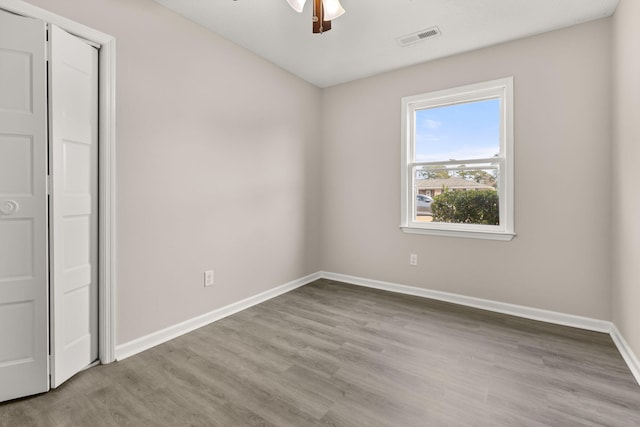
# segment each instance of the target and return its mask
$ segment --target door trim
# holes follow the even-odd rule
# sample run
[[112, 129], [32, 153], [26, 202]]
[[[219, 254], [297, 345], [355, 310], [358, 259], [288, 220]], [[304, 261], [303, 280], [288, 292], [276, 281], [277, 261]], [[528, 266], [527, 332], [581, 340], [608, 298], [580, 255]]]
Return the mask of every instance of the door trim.
[[94, 43], [99, 46], [99, 181], [99, 213], [98, 236], [99, 277], [98, 281], [99, 307], [99, 358], [103, 365], [115, 361], [116, 338], [115, 334], [116, 312], [115, 302], [116, 292], [116, 192], [116, 41], [114, 37], [20, 0], [0, 0], [0, 8], [21, 15], [39, 19], [57, 26], [70, 33]]

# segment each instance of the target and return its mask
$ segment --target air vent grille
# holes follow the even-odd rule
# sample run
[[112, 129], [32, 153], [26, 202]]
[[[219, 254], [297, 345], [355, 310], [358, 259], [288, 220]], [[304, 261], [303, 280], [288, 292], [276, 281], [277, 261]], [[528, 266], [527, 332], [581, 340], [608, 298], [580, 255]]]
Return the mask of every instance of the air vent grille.
[[426, 29], [410, 34], [399, 37], [396, 39], [399, 45], [404, 47], [424, 40], [442, 35], [438, 27], [432, 27], [427, 29]]

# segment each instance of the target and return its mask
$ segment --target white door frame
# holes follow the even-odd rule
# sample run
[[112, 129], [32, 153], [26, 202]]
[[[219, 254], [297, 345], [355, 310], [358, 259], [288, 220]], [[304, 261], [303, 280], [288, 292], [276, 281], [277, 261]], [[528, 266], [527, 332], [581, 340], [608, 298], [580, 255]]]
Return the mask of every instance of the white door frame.
[[0, 0], [0, 8], [24, 16], [35, 18], [54, 24], [70, 33], [95, 44], [99, 47], [99, 203], [98, 246], [99, 268], [98, 290], [99, 296], [99, 360], [104, 364], [115, 361], [115, 320], [116, 264], [116, 110], [115, 106], [116, 56], [116, 42], [114, 37], [45, 10], [21, 0]]

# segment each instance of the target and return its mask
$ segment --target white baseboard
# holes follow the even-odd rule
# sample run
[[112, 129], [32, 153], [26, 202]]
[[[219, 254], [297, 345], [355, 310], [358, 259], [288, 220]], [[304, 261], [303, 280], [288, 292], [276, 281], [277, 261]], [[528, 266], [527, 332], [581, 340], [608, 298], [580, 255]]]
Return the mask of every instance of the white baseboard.
[[121, 360], [163, 343], [223, 318], [241, 311], [319, 279], [322, 276], [318, 272], [292, 281], [256, 295], [196, 317], [117, 346], [116, 347], [116, 360]]
[[638, 384], [640, 385], [640, 362], [613, 322], [573, 315], [523, 306], [438, 291], [419, 288], [387, 282], [330, 272], [320, 272], [321, 278], [377, 289], [438, 300], [487, 310], [545, 322], [599, 332], [608, 333], [631, 371]]
[[321, 272], [322, 278], [388, 291], [438, 300], [515, 316], [524, 318], [600, 332], [610, 333], [612, 322], [541, 309], [477, 298], [451, 293], [420, 288], [375, 280], [329, 272]]
[[613, 340], [639, 385], [640, 385], [640, 362], [616, 326], [612, 322], [610, 334]]
[[120, 345], [116, 346], [116, 359], [121, 360], [204, 326], [228, 316], [322, 278], [360, 286], [443, 301], [534, 320], [610, 334], [614, 342], [638, 383], [640, 386], [640, 362], [616, 327], [612, 322], [524, 306], [500, 302], [440, 291], [426, 289], [342, 274], [320, 271], [269, 290], [243, 300]]

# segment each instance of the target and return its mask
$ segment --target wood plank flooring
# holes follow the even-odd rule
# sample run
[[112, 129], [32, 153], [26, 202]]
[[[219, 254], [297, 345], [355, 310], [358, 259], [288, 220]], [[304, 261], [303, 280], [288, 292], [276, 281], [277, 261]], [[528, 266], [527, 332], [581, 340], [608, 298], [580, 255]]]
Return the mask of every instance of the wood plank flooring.
[[608, 335], [558, 326], [430, 300], [369, 289], [326, 280], [320, 280], [120, 362], [87, 370], [53, 392], [0, 405], [0, 426], [450, 426], [640, 426], [640, 389]]

